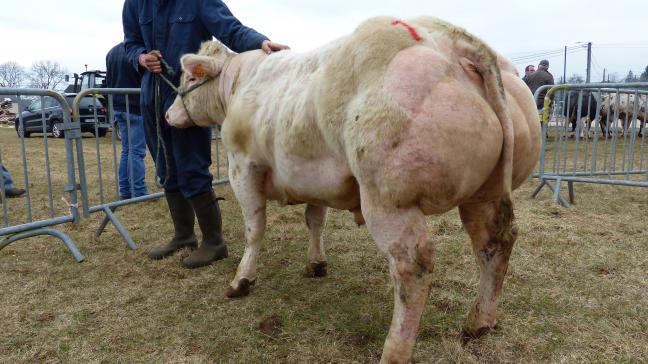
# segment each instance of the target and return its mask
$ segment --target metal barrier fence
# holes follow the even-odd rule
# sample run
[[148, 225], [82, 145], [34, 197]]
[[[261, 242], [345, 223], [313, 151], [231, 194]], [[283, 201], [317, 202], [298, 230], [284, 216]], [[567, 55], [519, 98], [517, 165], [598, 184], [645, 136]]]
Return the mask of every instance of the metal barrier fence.
[[[24, 199], [7, 199], [7, 185], [4, 174], [0, 172], [0, 198], [2, 206], [2, 220], [0, 224], [0, 250], [19, 240], [40, 235], [49, 235], [61, 239], [78, 263], [85, 259], [67, 234], [51, 227], [66, 223], [79, 221], [77, 198], [77, 188], [74, 165], [74, 146], [78, 146], [78, 123], [71, 121], [68, 102], [64, 96], [53, 91], [38, 89], [14, 89], [0, 88], [0, 94], [16, 96], [19, 110], [15, 125], [20, 151], [7, 150], [9, 143], [0, 143], [0, 165], [12, 174], [16, 188], [20, 181], [25, 190]], [[50, 155], [55, 145], [60, 145], [59, 141], [50, 141], [46, 135], [55, 127], [68, 130], [64, 142], [64, 164], [54, 158], [54, 164]], [[24, 96], [35, 97], [34, 102], [42, 106], [39, 114], [36, 109], [24, 116], [21, 112], [25, 103]], [[42, 152], [40, 148], [24, 140], [33, 132], [42, 132], [44, 136]], [[48, 110], [58, 108], [61, 112], [52, 114]], [[22, 166], [22, 178], [15, 172]], [[8, 153], [18, 158], [7, 158]], [[32, 188], [32, 180], [35, 184]]]
[[645, 125], [648, 108], [648, 83], [612, 84], [606, 83], [594, 84], [569, 84], [554, 86], [544, 86], [537, 90], [535, 95], [536, 100], [545, 90], [544, 107], [540, 115], [542, 126], [542, 146], [538, 173], [534, 176], [540, 179], [540, 183], [531, 196], [535, 198], [545, 185], [553, 192], [553, 200], [568, 208], [569, 204], [561, 195], [561, 182], [568, 182], [569, 202], [574, 203], [574, 182], [643, 187], [648, 187], [648, 139]]
[[[20, 155], [26, 189], [26, 209], [27, 223], [18, 223], [12, 220], [19, 214], [15, 209], [9, 208], [5, 195], [4, 179], [0, 174], [0, 181], [3, 215], [0, 237], [9, 236], [0, 242], [0, 250], [15, 241], [37, 235], [48, 234], [61, 238], [79, 263], [85, 259], [68, 236], [60, 231], [48, 227], [69, 222], [78, 223], [81, 217], [86, 218], [97, 212], [103, 212], [105, 217], [95, 232], [96, 237], [101, 235], [108, 223], [112, 223], [131, 249], [138, 248], [127, 230], [120, 222], [115, 213], [117, 208], [158, 199], [164, 195], [163, 189], [153, 183], [155, 173], [149, 161], [147, 174], [149, 194], [121, 200], [119, 193], [119, 158], [123, 141], [132, 151], [130, 106], [126, 96], [126, 131], [119, 134], [114, 118], [114, 96], [139, 94], [140, 89], [87, 89], [76, 95], [62, 95], [53, 91], [24, 89], [0, 89], [0, 94], [11, 95], [33, 95], [41, 97], [41, 105], [46, 96], [54, 98], [58, 102], [61, 120], [53, 122], [43, 108], [38, 131], [43, 133], [43, 142], [45, 161], [44, 166], [34, 166], [34, 161], [38, 160], [39, 155], [29, 154], [25, 146], [25, 132], [20, 138], [22, 149]], [[56, 136], [65, 138], [65, 166], [67, 173], [67, 183], [59, 189], [69, 194], [65, 207], [69, 209], [69, 215], [55, 213], [53, 203], [57, 190], [52, 186], [50, 152], [56, 150], [47, 135], [51, 132]], [[228, 184], [227, 173], [222, 170], [226, 167], [226, 159], [220, 152], [220, 129], [214, 128], [215, 141], [213, 155], [216, 159], [211, 171], [215, 178], [213, 185]], [[34, 221], [31, 211], [31, 201], [36, 195], [49, 201], [50, 216]], [[44, 173], [48, 182], [47, 192], [32, 188], [29, 183], [30, 176], [36, 173]], [[135, 196], [133, 181], [133, 160], [131, 155], [127, 162], [131, 196]], [[16, 132], [26, 131], [21, 115], [16, 122]], [[89, 143], [85, 143], [81, 132], [91, 132], [94, 136]], [[0, 165], [7, 152], [0, 143]], [[19, 110], [22, 110], [23, 100], [19, 100]], [[77, 189], [80, 193], [80, 201], [77, 201]], [[12, 162], [10, 168], [14, 168], [16, 164]]]
[[[143, 196], [124, 199], [119, 197], [118, 177], [118, 133], [111, 133], [109, 153], [112, 178], [108, 177], [104, 170], [105, 164], [105, 157], [98, 137], [100, 125], [95, 125], [96, 129], [93, 154], [95, 156], [97, 183], [88, 183], [86, 176], [91, 167], [87, 164], [83, 153], [78, 155], [78, 163], [82, 203], [83, 216], [87, 217], [94, 213], [103, 212], [105, 217], [95, 232], [95, 236], [100, 236], [108, 223], [112, 223], [126, 242], [129, 248], [135, 250], [137, 246], [126, 229], [122, 225], [114, 212], [117, 208], [125, 206], [158, 199], [165, 195], [159, 186], [149, 183], [149, 190], [157, 187], [159, 191]], [[114, 95], [130, 95], [139, 94], [140, 89], [120, 89], [98, 88], [82, 90], [75, 98], [72, 108], [75, 117], [79, 117], [79, 105], [84, 98], [90, 97], [94, 99], [101, 98], [107, 103], [107, 114], [108, 120], [114, 120]], [[216, 178], [212, 185], [225, 184], [229, 181], [227, 177], [221, 178], [223, 174], [221, 170], [223, 162], [220, 153], [218, 128], [213, 128], [217, 136], [214, 151], [216, 161], [214, 174]], [[131, 123], [129, 114], [130, 108], [128, 97], [125, 97], [126, 119], [127, 131], [120, 136], [127, 136], [126, 141], [131, 151], [133, 143], [131, 139], [130, 127]], [[134, 196], [132, 153], [127, 163], [129, 175], [131, 196]], [[114, 189], [114, 194], [109, 193], [109, 189]], [[154, 180], [156, 176], [151, 176], [148, 180]]]

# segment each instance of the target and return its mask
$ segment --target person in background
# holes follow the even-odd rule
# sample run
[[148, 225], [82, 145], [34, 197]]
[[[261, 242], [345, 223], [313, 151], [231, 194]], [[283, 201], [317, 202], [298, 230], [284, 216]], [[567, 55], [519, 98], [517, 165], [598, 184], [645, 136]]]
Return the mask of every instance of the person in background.
[[[173, 128], [165, 122], [164, 115], [176, 97], [174, 90], [156, 76], [162, 73], [178, 86], [181, 74], [180, 57], [187, 53], [197, 53], [202, 42], [211, 40], [215, 37], [233, 51], [238, 52], [261, 49], [266, 53], [287, 49], [287, 46], [270, 41], [267, 37], [244, 25], [232, 14], [224, 2], [217, 0], [169, 0], [161, 1], [125, 0], [122, 16], [126, 52], [132, 64], [144, 72], [141, 87], [141, 107], [147, 143], [155, 160], [157, 174], [162, 183], [174, 226], [174, 235], [168, 243], [149, 252], [149, 258], [154, 260], [164, 258], [183, 248], [193, 248], [197, 246], [194, 230], [194, 218], [196, 217], [203, 236], [200, 247], [181, 262], [185, 268], [194, 268], [204, 266], [226, 257], [228, 253], [222, 234], [222, 223], [218, 200], [214, 194], [212, 186], [213, 175], [208, 171], [211, 164], [211, 132], [209, 128], [193, 127], [182, 129]], [[163, 68], [163, 59], [171, 69]], [[157, 153], [159, 143], [162, 147], [162, 153]]]
[[533, 65], [527, 65], [525, 68], [525, 74], [522, 78], [522, 79], [526, 84], [526, 81], [529, 75], [535, 72], [535, 66]]
[[[538, 66], [536, 71], [529, 75], [525, 81], [527, 85], [530, 89], [531, 93], [535, 95], [536, 90], [542, 86], [547, 85], [554, 85], [554, 79], [552, 74], [548, 71], [549, 65], [548, 60], [541, 60]], [[544, 90], [539, 96], [536, 100], [536, 103], [538, 110], [542, 110], [544, 106], [544, 98], [546, 94], [547, 90]]]
[[[15, 198], [24, 195], [26, 191], [24, 189], [14, 188], [13, 184], [13, 180], [9, 172], [4, 165], [0, 164], [0, 170], [1, 174], [0, 181], [0, 188], [4, 191], [4, 195], [8, 198]], [[2, 191], [0, 191], [0, 202], [2, 202]]]
[[[126, 107], [126, 97], [122, 95], [114, 95], [113, 100], [114, 116], [121, 134], [121, 143], [122, 147], [119, 168], [119, 194], [121, 199], [127, 199], [147, 195], [148, 191], [145, 181], [145, 170], [144, 159], [146, 155], [146, 146], [143, 121], [140, 115], [140, 100], [139, 95], [128, 95], [128, 111]], [[113, 47], [106, 55], [106, 88], [139, 88], [141, 83], [141, 75], [127, 58], [123, 42]]]

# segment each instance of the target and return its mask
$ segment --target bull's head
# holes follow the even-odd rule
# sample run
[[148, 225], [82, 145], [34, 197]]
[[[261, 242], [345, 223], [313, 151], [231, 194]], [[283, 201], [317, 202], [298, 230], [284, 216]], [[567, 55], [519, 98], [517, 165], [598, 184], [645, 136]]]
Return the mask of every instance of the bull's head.
[[181, 82], [176, 99], [165, 115], [167, 122], [174, 127], [183, 128], [194, 126], [207, 126], [222, 123], [225, 113], [219, 82], [224, 67], [232, 55], [221, 43], [214, 41], [203, 42], [198, 54], [186, 54], [181, 59], [182, 71]]

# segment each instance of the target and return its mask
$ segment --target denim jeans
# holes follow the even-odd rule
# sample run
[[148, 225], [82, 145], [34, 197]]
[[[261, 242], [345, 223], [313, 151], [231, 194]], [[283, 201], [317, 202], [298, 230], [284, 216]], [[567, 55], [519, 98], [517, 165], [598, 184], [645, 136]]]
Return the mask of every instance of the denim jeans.
[[[145, 173], [144, 160], [146, 153], [146, 145], [142, 117], [135, 114], [127, 114], [124, 112], [115, 112], [115, 116], [121, 135], [122, 150], [119, 167], [119, 193], [121, 198], [139, 197], [148, 194], [147, 187], [145, 181]], [[129, 117], [130, 123], [130, 130], [127, 124], [127, 116]]]
[[[5, 165], [0, 165], [3, 179], [1, 182], [3, 182], [4, 190], [13, 188], [13, 182], [11, 177], [8, 171], [4, 166]], [[0, 184], [0, 187], [2, 187], [2, 184]]]

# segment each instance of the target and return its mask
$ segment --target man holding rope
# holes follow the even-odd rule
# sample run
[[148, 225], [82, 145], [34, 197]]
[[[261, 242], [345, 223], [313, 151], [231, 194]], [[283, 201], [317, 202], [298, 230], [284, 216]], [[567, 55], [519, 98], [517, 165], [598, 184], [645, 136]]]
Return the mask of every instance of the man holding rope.
[[[164, 121], [164, 114], [176, 97], [174, 90], [157, 76], [162, 74], [179, 86], [180, 72], [180, 57], [185, 54], [198, 52], [201, 42], [211, 40], [213, 36], [237, 53], [260, 48], [267, 53], [289, 48], [284, 45], [272, 42], [267, 37], [240, 23], [221, 0], [126, 0], [123, 9], [124, 42], [128, 57], [135, 67], [139, 67], [144, 73], [141, 86], [141, 111], [144, 122], [147, 145], [155, 160], [157, 175], [163, 185], [174, 227], [174, 236], [167, 244], [152, 250], [148, 257], [155, 260], [164, 258], [183, 248], [196, 248], [197, 242], [194, 233], [194, 221], [196, 217], [204, 238], [200, 246], [181, 262], [186, 268], [197, 268], [227, 257], [227, 249], [222, 234], [222, 221], [217, 199], [212, 188], [212, 176], [208, 169], [211, 164], [211, 129], [196, 127], [177, 129], [170, 126]], [[162, 67], [168, 64], [169, 69]]]

